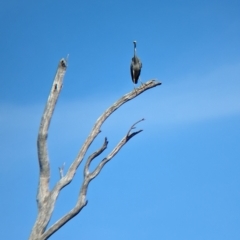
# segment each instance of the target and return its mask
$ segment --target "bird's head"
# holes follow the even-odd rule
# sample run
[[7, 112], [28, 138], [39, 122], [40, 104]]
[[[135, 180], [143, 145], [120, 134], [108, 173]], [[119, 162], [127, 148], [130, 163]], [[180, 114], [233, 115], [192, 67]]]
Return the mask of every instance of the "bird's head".
[[134, 47], [136, 47], [136, 43], [138, 42], [134, 41], [133, 40]]

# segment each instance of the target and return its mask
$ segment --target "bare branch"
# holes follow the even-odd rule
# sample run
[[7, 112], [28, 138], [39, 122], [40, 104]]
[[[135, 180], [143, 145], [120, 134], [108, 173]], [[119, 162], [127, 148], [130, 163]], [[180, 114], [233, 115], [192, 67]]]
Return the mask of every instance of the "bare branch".
[[89, 173], [89, 167], [93, 159], [100, 155], [107, 147], [108, 143], [107, 138], [105, 138], [104, 142], [102, 147], [91, 155], [89, 157], [85, 165], [84, 170], [84, 177], [87, 177]]
[[143, 130], [141, 130], [131, 133], [130, 134], [131, 130], [135, 128], [135, 125], [144, 120], [143, 118], [132, 125], [129, 130], [125, 137], [121, 140], [108, 156], [102, 160], [95, 170], [91, 173], [89, 173], [89, 167], [92, 161], [104, 151], [107, 148], [108, 142], [106, 137], [105, 139], [102, 147], [92, 154], [89, 157], [85, 165], [84, 170], [84, 178], [80, 193], [75, 207], [71, 210], [64, 216], [51, 226], [43, 235], [43, 239], [47, 239], [48, 238], [65, 224], [79, 213], [82, 209], [84, 207], [87, 205], [86, 195], [89, 183], [93, 179], [99, 174], [105, 164], [112, 159], [129, 140], [134, 136], [142, 131]]
[[[125, 95], [116, 102], [103, 113], [97, 120], [87, 139], [85, 141], [77, 157], [70, 167], [68, 171], [64, 177], [60, 179], [51, 192], [51, 199], [49, 209], [53, 210], [55, 202], [59, 194], [60, 190], [71, 182], [75, 174], [78, 167], [82, 161], [84, 157], [86, 152], [95, 138], [100, 133], [100, 129], [105, 120], [115, 111], [121, 106], [125, 103], [139, 95], [145, 91], [162, 84], [154, 80], [150, 80], [136, 89]], [[127, 134], [119, 143], [107, 157], [102, 160], [97, 168], [93, 172], [89, 174], [88, 168], [92, 160], [96, 157], [95, 154], [99, 155], [100, 153], [104, 151], [107, 146], [107, 143], [102, 146], [98, 151], [91, 155], [88, 162], [88, 167], [84, 168], [85, 180], [81, 188], [81, 192], [77, 203], [75, 207], [71, 211], [58, 221], [51, 226], [44, 234], [44, 236], [49, 236], [51, 235], [60, 228], [68, 221], [76, 215], [74, 211], [78, 211], [77, 214], [81, 210], [84, 203], [88, 184], [94, 178], [98, 175], [102, 168], [110, 159], [114, 157], [124, 144], [134, 136], [142, 131], [142, 130], [137, 131], [130, 134], [130, 132], [138, 122], [143, 121], [141, 120], [134, 124], [130, 129]], [[79, 205], [79, 201], [82, 203]]]
[[108, 143], [106, 137], [102, 147], [91, 155], [87, 161], [84, 170], [84, 178], [79, 195], [76, 206], [62, 218], [54, 224], [47, 230], [46, 229], [49, 222], [58, 196], [61, 189], [68, 185], [72, 180], [89, 147], [99, 133], [102, 125], [107, 118], [123, 104], [136, 97], [145, 91], [162, 84], [154, 80], [149, 81], [125, 95], [106, 110], [97, 120], [94, 126], [79, 152], [76, 158], [69, 168], [65, 176], [63, 173], [63, 167], [60, 168], [60, 179], [51, 191], [49, 191], [50, 168], [47, 147], [47, 139], [48, 131], [53, 113], [63, 85], [63, 80], [67, 67], [67, 59], [61, 59], [59, 63], [57, 71], [46, 105], [41, 121], [39, 130], [37, 143], [38, 147], [38, 157], [40, 169], [40, 175], [37, 199], [38, 203], [38, 214], [37, 219], [33, 228], [29, 239], [32, 240], [39, 239], [44, 240], [48, 238], [72, 218], [80, 212], [83, 207], [87, 205], [86, 197], [88, 185], [90, 181], [98, 175], [102, 168], [109, 160], [113, 158], [126, 142], [134, 136], [142, 131], [142, 130], [130, 133], [135, 127], [135, 126], [139, 121], [132, 126], [126, 135], [112, 151], [107, 157], [103, 159], [95, 170], [91, 173], [89, 173], [89, 167], [94, 158], [95, 158], [105, 150]]
[[65, 161], [61, 167], [59, 167], [60, 180], [63, 176], [64, 174], [63, 170], [64, 172]]
[[131, 92], [125, 95], [116, 102], [103, 113], [97, 120], [94, 126], [89, 135], [85, 141], [76, 158], [72, 164], [71, 165], [68, 171], [61, 182], [61, 188], [65, 187], [65, 186], [71, 182], [75, 174], [78, 167], [82, 161], [87, 151], [91, 144], [99, 133], [100, 133], [100, 129], [105, 120], [115, 111], [121, 106], [125, 103], [131, 100], [139, 95], [145, 91], [150, 89], [159, 85], [161, 85], [161, 82], [158, 82], [154, 80], [151, 80], [137, 88], [132, 90]]
[[57, 71], [55, 76], [51, 90], [49, 95], [41, 121], [38, 136], [37, 142], [38, 152], [38, 158], [40, 170], [40, 174], [39, 181], [37, 198], [38, 208], [38, 216], [32, 231], [31, 234], [30, 239], [34, 239], [42, 233], [46, 227], [50, 219], [47, 215], [45, 210], [48, 208], [48, 203], [47, 198], [48, 200], [50, 194], [49, 189], [50, 169], [49, 162], [49, 158], [47, 148], [47, 141], [48, 131], [57, 100], [60, 94], [63, 82], [63, 80], [67, 67], [65, 59], [61, 59], [58, 65]]
[[138, 121], [131, 126], [127, 134], [117, 145], [108, 155], [108, 156], [103, 159], [96, 168], [89, 176], [91, 180], [95, 178], [100, 172], [105, 164], [113, 158], [126, 143], [134, 136], [143, 131], [144, 130], [141, 130], [134, 132], [130, 134], [131, 130], [135, 128], [133, 127], [138, 123], [144, 120], [145, 119], [142, 119]]
[[41, 237], [42, 240], [48, 239], [48, 238], [64, 225], [70, 220], [74, 217], [87, 205], [88, 201], [81, 202], [82, 198], [81, 200], [79, 200], [74, 208], [68, 212], [65, 216], [60, 219], [47, 230]]
[[137, 131], [130, 134], [130, 132], [134, 127], [136, 124], [144, 120], [143, 118], [132, 125], [125, 137], [122, 139], [106, 158], [103, 159], [92, 173], [89, 173], [89, 166], [92, 160], [102, 153], [106, 148], [108, 143], [106, 137], [102, 147], [91, 155], [90, 156], [87, 161], [85, 165], [84, 172], [84, 178], [78, 198], [77, 202], [74, 208], [71, 210], [64, 216], [55, 223], [42, 235], [42, 239], [46, 239], [48, 238], [65, 224], [79, 213], [87, 204], [86, 196], [88, 188], [90, 181], [94, 179], [100, 172], [105, 164], [113, 158], [119, 151], [128, 141], [130, 139], [137, 134], [143, 130], [141, 130]]
[[63, 79], [66, 71], [67, 66], [65, 60], [61, 59], [58, 66], [57, 72], [55, 76], [51, 90], [49, 96], [41, 121], [38, 135], [38, 139], [37, 143], [38, 147], [38, 157], [40, 169], [40, 177], [38, 195], [38, 201], [40, 205], [44, 199], [41, 197], [43, 197], [47, 196], [44, 194], [48, 194], [48, 187], [50, 175], [49, 159], [47, 149], [47, 139], [48, 131], [51, 120], [55, 107], [58, 98], [60, 94], [61, 88], [63, 83]]
[[130, 138], [142, 131], [143, 130], [140, 130], [131, 134], [130, 135], [131, 130], [135, 129], [135, 125], [142, 121], [146, 120], [144, 118], [140, 120], [133, 124], [129, 130], [126, 136], [127, 140], [127, 141], [131, 139]]
[[48, 100], [46, 104], [44, 112], [41, 121], [38, 136], [38, 157], [40, 169], [40, 179], [39, 186], [40, 188], [38, 201], [42, 202], [41, 201], [41, 193], [44, 192], [48, 191], [48, 185], [50, 174], [49, 162], [46, 142], [47, 140], [48, 131], [51, 120], [55, 107], [58, 97], [59, 97], [63, 81], [64, 76], [67, 68], [66, 63], [64, 59], [61, 59], [58, 66], [57, 72], [55, 76]]

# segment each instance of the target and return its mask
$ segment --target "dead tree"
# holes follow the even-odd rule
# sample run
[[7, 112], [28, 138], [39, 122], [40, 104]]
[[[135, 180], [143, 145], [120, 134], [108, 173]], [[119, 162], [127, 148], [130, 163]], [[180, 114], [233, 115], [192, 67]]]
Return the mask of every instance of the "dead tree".
[[100, 129], [105, 120], [122, 105], [136, 97], [145, 91], [162, 84], [154, 80], [151, 80], [123, 96], [111, 106], [98, 118], [89, 135], [82, 146], [76, 158], [72, 163], [64, 176], [63, 171], [63, 167], [59, 168], [60, 175], [60, 179], [50, 191], [49, 187], [50, 173], [50, 166], [47, 147], [47, 143], [48, 131], [52, 116], [59, 96], [62, 88], [64, 76], [67, 68], [67, 62], [65, 59], [61, 59], [58, 66], [51, 90], [42, 117], [39, 130], [37, 142], [39, 167], [40, 169], [39, 181], [37, 197], [38, 215], [30, 235], [30, 240], [43, 240], [47, 239], [81, 211], [87, 204], [86, 195], [90, 181], [92, 180], [99, 174], [106, 163], [111, 160], [130, 139], [142, 131], [143, 130], [133, 131], [137, 123], [145, 119], [142, 119], [133, 124], [127, 133], [107, 156], [101, 160], [97, 167], [92, 171], [88, 170], [93, 159], [100, 155], [107, 147], [108, 143], [107, 137], [105, 138], [102, 147], [88, 157], [84, 167], [84, 176], [77, 201], [76, 205], [66, 214], [52, 225], [48, 227], [49, 222], [54, 210], [55, 203], [61, 190], [71, 182], [79, 166], [82, 162], [89, 147], [100, 132]]

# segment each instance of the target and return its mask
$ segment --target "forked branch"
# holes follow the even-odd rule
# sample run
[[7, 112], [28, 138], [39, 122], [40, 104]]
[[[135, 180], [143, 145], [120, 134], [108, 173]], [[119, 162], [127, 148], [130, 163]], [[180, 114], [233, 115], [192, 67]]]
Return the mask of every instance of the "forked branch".
[[39, 185], [37, 198], [38, 204], [38, 214], [37, 219], [33, 228], [29, 240], [44, 240], [50, 237], [55, 232], [71, 219], [78, 214], [87, 203], [86, 196], [89, 183], [93, 179], [99, 174], [105, 164], [112, 159], [125, 144], [134, 136], [143, 130], [132, 132], [136, 124], [145, 119], [142, 119], [131, 126], [126, 135], [116, 146], [98, 165], [91, 173], [89, 169], [91, 162], [107, 148], [108, 142], [106, 137], [103, 144], [103, 146], [87, 158], [87, 160], [84, 168], [84, 178], [75, 207], [50, 227], [47, 229], [48, 224], [52, 215], [57, 198], [62, 188], [63, 188], [71, 182], [78, 168], [91, 144], [100, 132], [100, 129], [105, 120], [122, 105], [136, 97], [145, 91], [162, 84], [154, 80], [151, 80], [123, 96], [111, 106], [98, 118], [89, 135], [82, 146], [76, 158], [67, 171], [65, 175], [63, 173], [63, 167], [59, 169], [60, 173], [60, 180], [55, 185], [52, 190], [49, 190], [50, 166], [47, 148], [47, 140], [48, 130], [55, 107], [62, 88], [63, 80], [67, 67], [67, 60], [61, 59], [59, 63], [57, 71], [42, 118], [39, 130], [38, 139], [38, 156], [40, 171]]
[[103, 145], [103, 146], [91, 155], [89, 157], [85, 165], [84, 170], [84, 177], [83, 181], [77, 201], [77, 202], [73, 209], [71, 210], [64, 216], [50, 227], [43, 235], [43, 239], [46, 239], [59, 229], [70, 220], [74, 217], [87, 205], [88, 201], [86, 200], [86, 196], [88, 188], [90, 181], [94, 179], [101, 171], [105, 164], [111, 160], [120, 150], [131, 138], [142, 131], [142, 130], [137, 131], [132, 133], [130, 133], [133, 128], [134, 130], [134, 126], [141, 121], [145, 120], [141, 118], [141, 120], [132, 125], [129, 131], [110, 153], [101, 161], [94, 171], [90, 173], [89, 171], [89, 167], [93, 159], [100, 155], [107, 147], [108, 143], [107, 139], [105, 138]]
[[64, 76], [67, 68], [67, 63], [65, 59], [61, 59], [58, 65], [57, 71], [50, 92], [42, 117], [39, 130], [37, 142], [38, 153], [38, 157], [40, 172], [38, 190], [37, 196], [38, 212], [37, 218], [30, 235], [30, 240], [41, 239], [40, 237], [45, 230], [50, 219], [52, 212], [54, 204], [51, 204], [51, 193], [49, 189], [50, 172], [50, 168], [49, 159], [47, 148], [47, 141], [48, 131], [53, 113], [59, 96], [62, 88]]

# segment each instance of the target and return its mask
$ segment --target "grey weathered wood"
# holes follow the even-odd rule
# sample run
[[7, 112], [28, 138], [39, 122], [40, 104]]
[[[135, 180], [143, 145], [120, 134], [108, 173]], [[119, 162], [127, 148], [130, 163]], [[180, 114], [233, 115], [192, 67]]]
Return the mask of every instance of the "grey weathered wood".
[[92, 172], [89, 171], [89, 167], [93, 159], [100, 155], [107, 147], [108, 142], [106, 137], [101, 148], [89, 156], [84, 167], [84, 178], [80, 190], [76, 205], [65, 215], [47, 229], [50, 219], [52, 215], [57, 198], [61, 190], [71, 182], [89, 147], [100, 132], [100, 129], [105, 120], [122, 105], [127, 102], [138, 96], [145, 91], [162, 84], [154, 80], [151, 80], [123, 96], [111, 106], [98, 118], [89, 135], [82, 146], [76, 158], [71, 165], [65, 175], [60, 171], [61, 178], [55, 185], [51, 191], [49, 188], [50, 170], [48, 153], [47, 148], [47, 136], [49, 127], [56, 103], [61, 91], [64, 77], [67, 67], [67, 63], [65, 59], [61, 59], [59, 63], [57, 71], [46, 105], [41, 121], [39, 130], [37, 143], [38, 151], [38, 156], [40, 171], [39, 183], [37, 196], [38, 212], [37, 218], [30, 235], [30, 240], [43, 240], [47, 239], [82, 210], [87, 204], [86, 196], [89, 183], [99, 174], [106, 163], [111, 160], [126, 143], [134, 136], [142, 131], [142, 130], [131, 132], [135, 127], [136, 124], [144, 119], [137, 122], [132, 126], [124, 137], [116, 146], [98, 165]]

